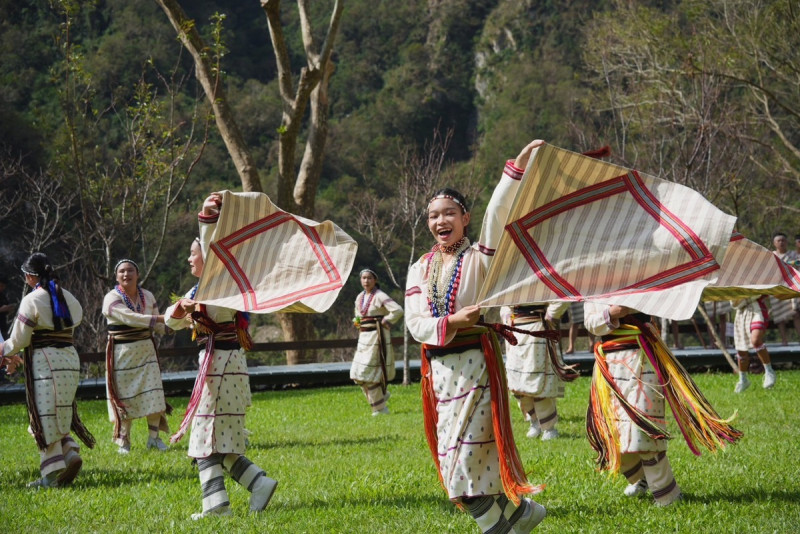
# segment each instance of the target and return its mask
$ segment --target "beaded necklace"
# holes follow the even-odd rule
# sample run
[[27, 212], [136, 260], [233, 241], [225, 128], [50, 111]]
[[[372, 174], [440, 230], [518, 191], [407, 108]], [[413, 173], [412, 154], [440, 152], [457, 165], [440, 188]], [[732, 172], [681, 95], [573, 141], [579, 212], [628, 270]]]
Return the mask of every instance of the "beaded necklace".
[[377, 292], [377, 288], [375, 286], [369, 294], [368, 300], [364, 303], [366, 295], [366, 291], [362, 291], [359, 297], [359, 305], [358, 305], [360, 316], [364, 317], [368, 315], [368, 311], [373, 300]]
[[[456, 255], [443, 273], [443, 260], [442, 248], [438, 244], [434, 249], [431, 259], [431, 266], [428, 279], [428, 300], [433, 317], [442, 317], [455, 313], [455, 300], [460, 282], [462, 270], [463, 257], [470, 244], [469, 239], [463, 238], [457, 243], [458, 247], [453, 251]], [[446, 289], [439, 287], [447, 282]]]
[[138, 313], [142, 313], [142, 309], [145, 303], [144, 295], [141, 288], [137, 287], [139, 297], [139, 301], [135, 307], [126, 293], [118, 284], [115, 288], [116, 292], [121, 295], [126, 305], [130, 310]]

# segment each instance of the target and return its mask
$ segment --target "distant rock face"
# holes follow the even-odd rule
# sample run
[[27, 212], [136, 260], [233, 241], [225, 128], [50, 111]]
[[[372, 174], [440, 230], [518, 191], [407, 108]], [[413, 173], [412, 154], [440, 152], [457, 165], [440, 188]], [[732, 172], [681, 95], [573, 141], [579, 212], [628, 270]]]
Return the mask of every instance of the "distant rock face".
[[474, 81], [474, 88], [482, 101], [490, 97], [491, 80], [499, 76], [504, 79], [502, 72], [513, 62], [519, 47], [519, 39], [515, 37], [514, 32], [515, 26], [519, 26], [519, 21], [528, 16], [526, 6], [529, 2], [510, 1], [501, 1], [484, 22], [479, 41], [475, 42], [474, 57], [475, 74]]

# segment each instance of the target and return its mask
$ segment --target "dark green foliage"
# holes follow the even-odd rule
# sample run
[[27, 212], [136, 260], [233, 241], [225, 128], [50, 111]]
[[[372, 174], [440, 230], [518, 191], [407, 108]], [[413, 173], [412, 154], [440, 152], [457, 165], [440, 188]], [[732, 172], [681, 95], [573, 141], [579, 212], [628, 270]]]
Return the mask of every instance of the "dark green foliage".
[[[434, 132], [454, 132], [447, 157], [456, 187], [472, 175], [485, 192], [474, 206], [478, 217], [504, 162], [535, 136], [572, 150], [588, 150], [608, 143], [623, 158], [603, 86], [595, 76], [605, 48], [586, 46], [595, 34], [586, 30], [605, 11], [613, 22], [625, 9], [625, 2], [583, 0], [522, 2], [514, 0], [463, 0], [427, 1], [346, 0], [334, 54], [336, 69], [330, 83], [329, 135], [317, 203], [317, 219], [330, 218], [353, 234], [353, 206], [367, 188], [380, 193], [386, 209], [396, 201], [397, 161], [404, 148], [424, 149]], [[210, 120], [207, 144], [170, 217], [170, 230], [148, 284], [164, 306], [168, 293], [185, 291], [191, 284], [185, 262], [189, 242], [197, 230], [193, 219], [204, 195], [210, 191], [241, 188], [237, 173], [208, 113], [205, 96], [193, 79], [193, 63], [157, 3], [150, 0], [67, 2], [0, 2], [0, 157], [21, 161], [26, 171], [60, 183], [68, 193], [76, 191], [80, 181], [118, 184], [146, 176], [142, 159], [133, 157], [129, 126], [138, 89], [152, 87], [153, 105], [165, 105], [146, 132], [153, 139], [183, 135], [196, 116], [197, 144], [206, 120]], [[266, 193], [276, 193], [277, 143], [282, 107], [277, 88], [276, 69], [265, 13], [256, 0], [196, 0], [182, 5], [208, 43], [212, 43], [212, 17], [222, 16], [221, 68], [225, 87], [239, 127], [257, 163]], [[731, 197], [718, 199], [740, 216], [751, 237], [765, 243], [777, 223], [792, 235], [796, 230], [790, 214], [752, 201], [778, 192], [782, 198], [796, 198], [796, 183], [785, 178], [778, 182], [747, 176], [715, 176]], [[705, 16], [713, 18], [711, 3], [662, 1], [638, 2], [675, 24], [658, 27], [660, 17], [653, 17], [653, 31], [670, 35], [659, 44], [669, 47], [679, 66], [689, 53], [713, 44], [713, 36], [702, 34]], [[352, 277], [331, 312], [315, 319], [321, 337], [345, 334], [358, 284]], [[295, 84], [305, 62], [296, 3], [286, 0], [281, 5]], [[9, 247], [24, 255], [29, 244], [23, 215], [0, 218]], [[140, 248], [156, 231], [125, 224], [119, 231], [136, 236], [139, 244], [111, 245], [110, 256], [151, 253]], [[77, 222], [89, 207], [112, 212], [116, 206], [74, 204], [62, 222], [64, 236], [87, 233]], [[395, 249], [387, 255], [402, 286], [408, 257], [407, 230], [399, 229]], [[332, 0], [313, 1], [309, 9], [315, 39], [324, 39]], [[726, 109], [741, 109], [741, 124], [759, 123], [743, 103], [747, 89], [726, 88]], [[358, 234], [360, 245], [357, 265], [386, 269], [373, 245]], [[94, 268], [75, 269], [87, 277], [108, 276], [95, 248], [84, 257]], [[60, 265], [69, 262], [77, 237], [53, 245]], [[781, 34], [796, 39], [796, 13], [785, 12]], [[6, 173], [0, 187], [10, 192], [23, 183], [20, 173]], [[631, 131], [645, 137], [654, 130], [635, 120]], [[764, 176], [776, 163], [762, 159], [766, 151], [756, 151]], [[165, 96], [166, 79], [180, 91], [171, 102]], [[747, 71], [741, 57], [730, 55], [728, 65]], [[16, 269], [18, 260], [7, 255], [0, 269]], [[790, 137], [797, 139], [796, 123], [783, 122]], [[65, 34], [64, 5], [71, 10], [69, 34]], [[170, 155], [155, 151], [148, 161], [167, 161]], [[777, 55], [793, 39], [770, 46]], [[415, 253], [427, 248], [431, 241], [423, 235]], [[760, 135], [757, 143], [770, 144], [775, 137]], [[785, 1], [766, 2], [780, 11]], [[68, 123], [77, 135], [73, 147]]]

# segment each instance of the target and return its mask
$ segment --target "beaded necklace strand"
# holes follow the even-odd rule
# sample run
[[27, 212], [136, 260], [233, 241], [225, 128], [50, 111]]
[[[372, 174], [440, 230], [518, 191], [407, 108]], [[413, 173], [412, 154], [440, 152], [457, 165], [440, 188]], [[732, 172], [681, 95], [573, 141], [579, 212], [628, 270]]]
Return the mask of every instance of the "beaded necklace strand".
[[368, 311], [373, 300], [377, 292], [377, 288], [375, 286], [370, 293], [366, 305], [364, 302], [366, 295], [366, 291], [362, 291], [359, 297], [359, 312], [361, 317], [364, 317], [368, 315]]
[[127, 307], [132, 311], [137, 313], [141, 313], [145, 302], [144, 296], [141, 288], [137, 287], [139, 297], [139, 301], [135, 307], [128, 296], [122, 288], [118, 284], [115, 288], [116, 292], [121, 295]]
[[[428, 280], [428, 299], [433, 317], [444, 317], [455, 312], [455, 300], [460, 282], [462, 270], [463, 257], [470, 244], [469, 239], [463, 238], [454, 246], [458, 245], [454, 252], [456, 255], [443, 273], [443, 260], [442, 247], [437, 246], [431, 259], [431, 267]], [[447, 286], [443, 292], [439, 285], [446, 281]]]

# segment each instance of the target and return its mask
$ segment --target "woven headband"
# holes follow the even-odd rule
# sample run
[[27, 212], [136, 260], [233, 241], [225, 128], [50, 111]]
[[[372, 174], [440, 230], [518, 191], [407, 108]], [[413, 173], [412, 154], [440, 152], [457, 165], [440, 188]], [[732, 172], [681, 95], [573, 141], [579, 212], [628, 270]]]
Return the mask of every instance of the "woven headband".
[[114, 268], [114, 273], [116, 273], [120, 265], [124, 263], [131, 263], [135, 268], [138, 274], [139, 268], [135, 261], [125, 258], [120, 260], [116, 263], [116, 264]]
[[376, 272], [368, 268], [364, 268], [366, 269], [362, 269], [359, 274], [359, 277], [365, 273], [366, 272], [368, 272], [372, 274], [377, 281], [378, 277], [378, 276]]
[[441, 199], [447, 199], [451, 200], [460, 206], [464, 213], [468, 212], [466, 206], [457, 198], [451, 195], [445, 194], [440, 194], [431, 198], [429, 202], [428, 207], [434, 200]]

